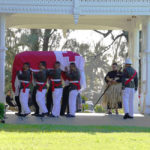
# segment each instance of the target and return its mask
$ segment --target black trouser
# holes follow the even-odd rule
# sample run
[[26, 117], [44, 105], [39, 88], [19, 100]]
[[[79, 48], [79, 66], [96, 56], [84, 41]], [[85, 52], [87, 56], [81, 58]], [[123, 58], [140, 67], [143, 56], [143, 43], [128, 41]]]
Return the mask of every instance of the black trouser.
[[38, 114], [39, 114], [39, 107], [36, 101], [36, 94], [37, 88], [35, 87], [33, 88], [32, 97], [32, 101], [35, 108], [35, 113]]
[[69, 84], [67, 87], [66, 85], [63, 89], [63, 94], [62, 99], [61, 110], [60, 115], [64, 115], [66, 111], [67, 108], [67, 113], [69, 113]]
[[48, 111], [48, 113], [51, 113], [52, 112], [53, 100], [52, 95], [52, 91], [51, 87], [49, 87], [46, 98], [46, 104]]
[[21, 113], [21, 106], [19, 96], [15, 96], [15, 100], [18, 108], [18, 113]]

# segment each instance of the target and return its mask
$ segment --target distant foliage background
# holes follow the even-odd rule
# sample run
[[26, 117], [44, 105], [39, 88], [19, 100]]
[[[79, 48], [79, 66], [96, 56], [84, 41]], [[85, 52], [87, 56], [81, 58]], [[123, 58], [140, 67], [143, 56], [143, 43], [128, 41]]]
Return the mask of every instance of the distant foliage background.
[[6, 79], [5, 77], [6, 83], [6, 92], [11, 89], [11, 78], [12, 66], [14, 59], [15, 55], [19, 53], [19, 52], [32, 50], [33, 51], [43, 51], [58, 50], [67, 51], [65, 50], [74, 51], [80, 53], [85, 59], [85, 70], [87, 82], [87, 89], [83, 93], [89, 100], [96, 101], [100, 94], [104, 86], [104, 77], [107, 72], [111, 70], [111, 63], [116, 62], [121, 66], [127, 54], [128, 37], [128, 33], [124, 31], [114, 31], [110, 30], [102, 31], [96, 30], [90, 31], [95, 34], [99, 34], [99, 39], [93, 44], [91, 40], [87, 43], [83, 42], [79, 42], [77, 38], [73, 38], [70, 35], [76, 34], [76, 30], [68, 30], [64, 34], [62, 30], [50, 29], [7, 29], [6, 44], [8, 49], [6, 53]]

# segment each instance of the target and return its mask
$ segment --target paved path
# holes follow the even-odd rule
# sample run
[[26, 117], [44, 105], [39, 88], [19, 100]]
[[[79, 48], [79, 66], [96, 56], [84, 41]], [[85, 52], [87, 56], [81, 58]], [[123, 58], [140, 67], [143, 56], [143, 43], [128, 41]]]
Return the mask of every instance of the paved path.
[[67, 117], [53, 118], [45, 117], [42, 119], [30, 115], [24, 118], [20, 117], [18, 117], [11, 112], [7, 112], [6, 115], [6, 123], [11, 124], [45, 124], [64, 125], [101, 125], [126, 126], [137, 126], [150, 127], [150, 115], [144, 116], [140, 114], [136, 114], [134, 118], [135, 119], [131, 119], [123, 120], [123, 116], [121, 115], [108, 115], [100, 113], [78, 113], [76, 114], [76, 118], [65, 118]]

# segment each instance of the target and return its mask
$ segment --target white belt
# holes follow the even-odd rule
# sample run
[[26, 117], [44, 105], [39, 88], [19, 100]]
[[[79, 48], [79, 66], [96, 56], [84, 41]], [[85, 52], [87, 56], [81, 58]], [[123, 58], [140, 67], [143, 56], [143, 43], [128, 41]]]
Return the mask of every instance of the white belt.
[[[131, 78], [126, 78], [126, 81], [130, 79]], [[130, 80], [133, 81], [134, 81], [134, 79]]]
[[22, 84], [23, 83], [29, 83], [29, 81], [20, 80]]
[[79, 83], [79, 81], [71, 81], [68, 83]]
[[51, 81], [61, 81], [61, 79], [51, 79]]
[[36, 82], [36, 84], [44, 85], [43, 84], [45, 83], [43, 82]]

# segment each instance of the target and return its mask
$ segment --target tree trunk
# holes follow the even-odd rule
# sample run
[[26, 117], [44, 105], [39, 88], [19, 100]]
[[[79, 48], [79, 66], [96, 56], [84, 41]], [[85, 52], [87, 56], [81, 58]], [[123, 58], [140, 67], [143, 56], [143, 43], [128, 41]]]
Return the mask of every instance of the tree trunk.
[[48, 50], [49, 39], [51, 35], [50, 32], [51, 34], [51, 29], [46, 29], [44, 33], [43, 44], [43, 51], [48, 51]]
[[39, 51], [39, 30], [37, 29], [31, 29], [31, 34], [33, 38], [33, 40], [32, 38], [33, 42], [31, 46], [31, 50], [34, 51]]

